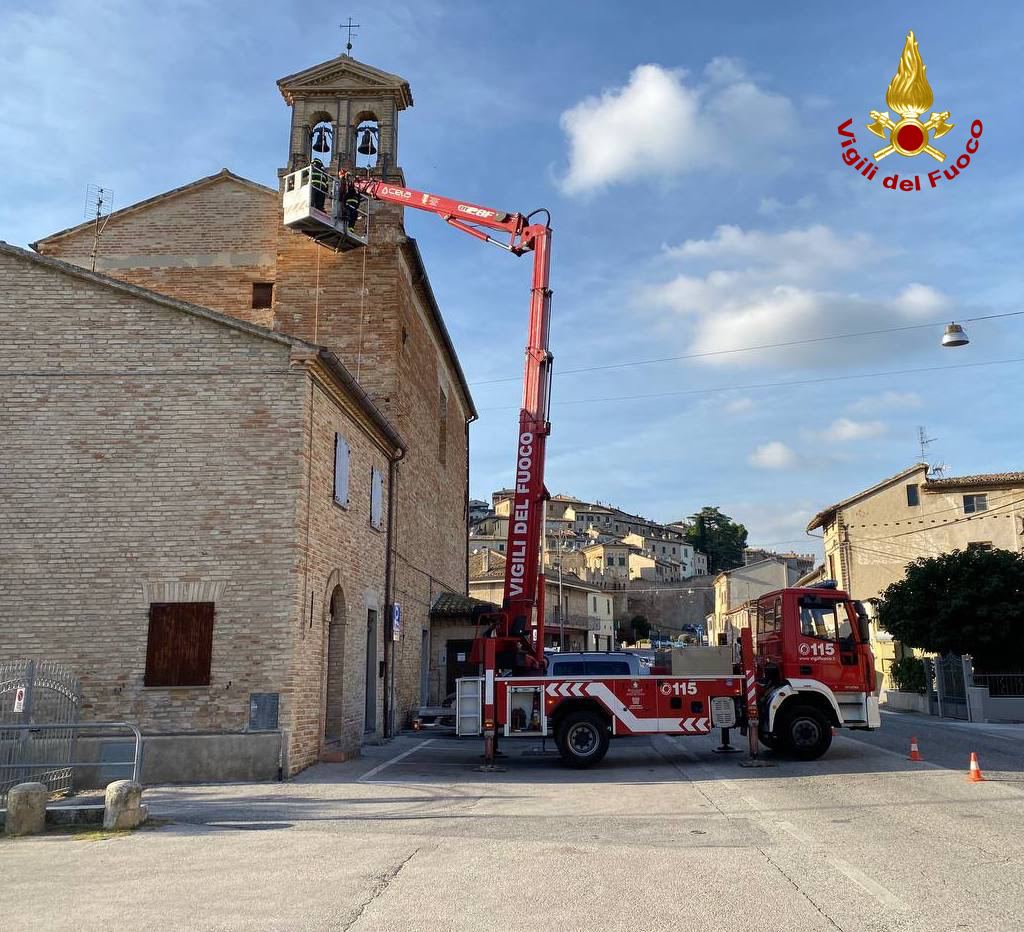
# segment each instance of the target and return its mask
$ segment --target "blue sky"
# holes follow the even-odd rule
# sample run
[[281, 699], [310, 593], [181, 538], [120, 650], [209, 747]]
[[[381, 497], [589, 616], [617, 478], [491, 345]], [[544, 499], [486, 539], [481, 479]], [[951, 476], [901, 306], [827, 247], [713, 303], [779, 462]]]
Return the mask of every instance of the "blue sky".
[[[1019, 63], [1024, 9], [1008, 2], [980, 4], [884, 3], [586, 3], [385, 2], [338, 7], [173, 0], [157, 5], [115, 0], [7, 3], [0, 5], [0, 164], [7, 187], [0, 203], [0, 238], [20, 245], [80, 221], [88, 183], [112, 187], [119, 207], [226, 167], [271, 186], [287, 154], [288, 114], [274, 81], [343, 51], [344, 35], [335, 25], [350, 14], [360, 24], [355, 57], [409, 79], [417, 105], [402, 115], [400, 160], [411, 186], [511, 210], [551, 209], [554, 229], [552, 346], [557, 370], [590, 369], [555, 377], [548, 487], [671, 521], [712, 503], [749, 525], [751, 543], [815, 550], [802, 527], [816, 510], [916, 461], [918, 424], [936, 438], [930, 453], [957, 474], [1024, 469], [1017, 387], [1024, 373], [1023, 356], [1024, 317], [966, 324], [973, 343], [957, 351], [939, 347], [940, 327], [751, 352], [724, 350], [1022, 310], [1019, 218], [1024, 201]], [[406, 226], [417, 239], [482, 415], [472, 429], [472, 494], [483, 497], [510, 477], [530, 274], [529, 260], [515, 260], [410, 210]], [[879, 183], [884, 174], [923, 175], [938, 163], [891, 155], [870, 183], [841, 162], [837, 125], [851, 116], [858, 147], [867, 153], [884, 144], [864, 130], [871, 109], [882, 109], [907, 29], [915, 29], [935, 97], [933, 109], [950, 111], [954, 129], [936, 143], [952, 162], [964, 149], [972, 119], [984, 121], [979, 150], [957, 179], [917, 193], [887, 191]], [[718, 354], [642, 365], [645, 360], [694, 354]]]

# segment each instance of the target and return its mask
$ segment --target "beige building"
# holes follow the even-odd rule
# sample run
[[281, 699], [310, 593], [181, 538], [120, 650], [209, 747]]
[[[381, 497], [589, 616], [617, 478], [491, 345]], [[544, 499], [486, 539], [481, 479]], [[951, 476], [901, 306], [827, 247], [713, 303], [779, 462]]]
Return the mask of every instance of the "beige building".
[[[100, 239], [94, 267], [103, 275], [207, 308], [303, 346], [326, 347], [350, 376], [350, 392], [363, 401], [337, 401], [350, 415], [365, 402], [402, 436], [403, 456], [387, 469], [391, 530], [385, 553], [390, 602], [385, 606], [381, 589], [375, 635], [369, 630], [362, 584], [348, 585], [334, 607], [362, 647], [346, 653], [343, 678], [355, 689], [365, 675], [361, 659], [371, 641], [379, 650], [377, 693], [394, 698], [371, 732], [390, 733], [407, 722], [421, 703], [430, 651], [430, 607], [440, 592], [466, 592], [467, 573], [468, 425], [477, 414], [415, 241], [405, 233], [402, 207], [375, 204], [368, 248], [339, 254], [282, 225], [281, 193], [224, 170], [112, 213]], [[287, 137], [282, 137], [280, 178], [310, 162], [314, 137], [331, 150], [321, 154], [332, 170], [356, 165], [356, 137], [370, 127], [378, 152], [365, 170], [390, 182], [405, 183], [398, 159], [398, 119], [413, 100], [407, 81], [343, 55], [280, 80], [279, 89], [292, 117]], [[44, 238], [33, 246], [39, 253], [87, 268], [93, 264], [94, 225], [84, 224]], [[221, 414], [223, 425], [259, 426], [284, 402], [244, 404], [240, 397]], [[360, 572], [382, 541], [376, 530], [332, 556], [336, 564]], [[332, 590], [310, 584], [303, 610], [315, 625], [332, 615]], [[321, 703], [309, 701], [304, 748], [316, 742]], [[111, 459], [101, 447], [88, 454], [68, 448], [84, 470]], [[394, 603], [401, 607], [401, 622], [396, 638], [383, 639], [383, 627]], [[280, 515], [250, 530], [262, 542], [281, 533]], [[73, 641], [52, 648], [90, 682], [90, 671], [70, 653]], [[79, 325], [92, 333], [100, 356], [105, 313], [95, 325], [84, 310]], [[143, 416], [118, 422], [120, 431], [141, 431], [157, 413], [148, 409]], [[321, 690], [318, 667], [291, 674], [315, 692]], [[213, 547], [199, 577], [217, 576], [221, 551]], [[143, 362], [156, 366], [178, 362], [155, 345]], [[231, 521], [247, 513], [248, 499], [240, 496], [225, 513]], [[361, 485], [371, 482], [370, 463], [361, 461], [352, 481]], [[296, 417], [310, 416], [311, 400], [290, 398]], [[63, 369], [62, 342], [53, 342], [51, 368]], [[134, 662], [124, 669], [135, 689], [144, 673]], [[262, 662], [253, 649], [238, 654], [256, 668]], [[16, 325], [30, 329], [35, 326], [14, 307]], [[267, 469], [284, 476], [287, 464], [267, 462]], [[242, 429], [231, 427], [224, 439], [244, 437]], [[40, 457], [50, 440], [37, 432]], [[209, 527], [211, 536], [230, 535], [226, 529]], [[351, 739], [344, 753], [358, 751], [358, 739]], [[130, 718], [135, 707], [125, 703], [121, 716]], [[244, 459], [230, 461], [246, 472], [250, 466]], [[144, 559], [134, 547], [124, 559]], [[44, 423], [48, 410], [43, 406], [35, 416]], [[276, 586], [270, 573], [263, 585]]]
[[906, 565], [918, 557], [928, 557], [974, 546], [1021, 552], [1024, 541], [1024, 473], [1020, 472], [928, 479], [928, 465], [919, 463], [821, 511], [807, 525], [808, 532], [821, 529], [824, 535], [825, 573], [858, 600], [876, 598], [888, 585], [903, 578]]
[[[808, 531], [823, 530], [825, 561], [823, 576], [834, 580], [855, 599], [865, 601], [877, 598], [886, 587], [904, 577], [906, 565], [919, 557], [928, 557], [972, 547], [997, 548], [1020, 552], [1024, 546], [1024, 473], [1018, 472], [928, 479], [928, 464], [918, 463], [817, 513], [808, 524]], [[888, 685], [888, 668], [897, 655], [897, 646], [887, 632], [872, 624], [872, 644], [882, 685]]]
[[718, 574], [714, 582], [714, 613], [708, 618], [708, 640], [710, 644], [731, 644], [738, 638], [740, 629], [745, 625], [748, 617], [747, 608], [748, 603], [771, 591], [794, 585], [799, 575], [794, 567], [784, 560], [768, 559], [757, 563], [744, 565]]
[[145, 780], [267, 779], [301, 770], [325, 754], [356, 754], [365, 734], [382, 735], [387, 697], [378, 673], [386, 647], [387, 547], [396, 465], [405, 449], [403, 440], [329, 349], [6, 245], [0, 245], [0, 370], [0, 429], [9, 466], [0, 475], [4, 530], [0, 538], [0, 659], [36, 658], [59, 662], [77, 671], [82, 681], [84, 719], [134, 721], [146, 733]]

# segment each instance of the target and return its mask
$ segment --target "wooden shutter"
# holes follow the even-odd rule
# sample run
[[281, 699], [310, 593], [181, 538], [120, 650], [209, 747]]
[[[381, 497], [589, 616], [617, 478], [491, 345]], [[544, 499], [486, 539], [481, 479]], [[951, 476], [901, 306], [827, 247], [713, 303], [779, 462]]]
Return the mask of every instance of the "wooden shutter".
[[150, 610], [145, 681], [145, 686], [206, 686], [210, 684], [214, 603], [151, 603]]
[[347, 441], [339, 434], [335, 434], [334, 484], [333, 496], [336, 503], [347, 506], [349, 499], [348, 491], [349, 481], [349, 463], [350, 453]]
[[382, 525], [383, 495], [383, 473], [374, 466], [371, 470], [370, 522], [372, 527], [379, 529]]

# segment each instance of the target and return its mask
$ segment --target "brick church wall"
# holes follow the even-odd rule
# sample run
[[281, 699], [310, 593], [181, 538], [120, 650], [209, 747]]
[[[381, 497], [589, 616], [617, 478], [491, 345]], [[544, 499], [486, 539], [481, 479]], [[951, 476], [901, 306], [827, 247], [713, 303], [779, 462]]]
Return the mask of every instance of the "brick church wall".
[[[101, 235], [95, 271], [264, 326], [272, 326], [272, 310], [252, 308], [252, 283], [274, 281], [280, 203], [274, 191], [227, 177], [217, 177], [174, 196], [111, 217]], [[90, 268], [94, 234], [91, 225], [39, 243], [40, 253]]]
[[[1, 540], [0, 658], [32, 657], [66, 663], [82, 677], [85, 719], [136, 720], [147, 734], [241, 733], [248, 728], [250, 692], [280, 693], [280, 726], [287, 737], [287, 773], [315, 763], [321, 751], [330, 593], [339, 586], [347, 608], [340, 621], [347, 671], [340, 694], [344, 717], [338, 749], [355, 755], [363, 738], [367, 607], [379, 607], [378, 656], [383, 657], [385, 532], [370, 527], [370, 467], [386, 474], [391, 447], [369, 419], [315, 363], [308, 370], [285, 342], [237, 329], [4, 252], [0, 256], [0, 367], [25, 376], [0, 381], [0, 431], [6, 440], [0, 459], [0, 491], [6, 524]], [[214, 601], [215, 615], [209, 687], [158, 688], [144, 686], [150, 602]], [[351, 447], [349, 504], [343, 508], [334, 503], [334, 434], [343, 434]], [[374, 727], [382, 726], [382, 691], [378, 683]]]

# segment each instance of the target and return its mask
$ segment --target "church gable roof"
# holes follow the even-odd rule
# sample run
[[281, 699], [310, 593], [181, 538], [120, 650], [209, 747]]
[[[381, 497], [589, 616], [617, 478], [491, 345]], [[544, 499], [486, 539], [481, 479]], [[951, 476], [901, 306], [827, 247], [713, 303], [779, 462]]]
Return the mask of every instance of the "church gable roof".
[[[114, 222], [137, 212], [198, 191], [209, 186], [225, 182], [242, 186], [255, 192], [277, 198], [279, 194], [276, 190], [245, 178], [224, 168], [218, 172], [119, 209], [110, 213], [108, 222]], [[41, 252], [40, 247], [44, 247], [56, 241], [93, 228], [95, 220], [88, 220], [74, 226], [49, 235], [28, 245], [37, 252]]]
[[335, 95], [339, 90], [351, 96], [352, 92], [365, 91], [377, 94], [387, 93], [395, 98], [399, 111], [414, 105], [408, 81], [397, 75], [383, 71], [358, 61], [345, 53], [335, 58], [280, 79], [277, 84], [286, 102], [291, 106], [296, 96]]

